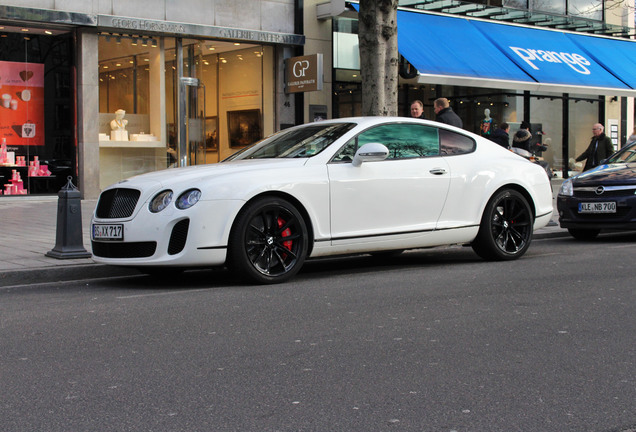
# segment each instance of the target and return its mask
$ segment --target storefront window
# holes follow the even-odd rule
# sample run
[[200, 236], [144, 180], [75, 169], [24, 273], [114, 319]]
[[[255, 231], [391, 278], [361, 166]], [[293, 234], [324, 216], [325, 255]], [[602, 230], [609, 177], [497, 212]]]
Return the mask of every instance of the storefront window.
[[[185, 165], [195, 165], [219, 162], [238, 150], [274, 132], [274, 48], [257, 45], [223, 41], [127, 36], [104, 34], [99, 39], [100, 97], [100, 186], [105, 187], [124, 178], [145, 172]], [[125, 123], [125, 131], [116, 131], [113, 125], [116, 120]], [[179, 43], [182, 47], [183, 65], [178, 65]]]
[[74, 62], [73, 38], [68, 32], [26, 27], [0, 26], [0, 195], [56, 194], [66, 183], [69, 175], [77, 186], [74, 110], [74, 88], [72, 77]]
[[166, 137], [163, 127], [161, 107], [165, 107], [162, 89], [163, 62], [158, 38], [104, 34], [99, 37], [99, 111], [100, 187], [105, 187], [127, 177], [168, 167], [168, 154], [166, 144]]
[[[183, 72], [186, 77], [196, 78], [196, 85], [190, 83], [184, 87], [186, 118], [187, 161], [189, 165], [219, 162], [240, 149], [255, 142], [274, 131], [273, 82], [273, 51], [271, 47], [234, 42], [191, 40], [183, 40]], [[176, 126], [178, 113], [176, 87], [179, 83], [177, 77], [176, 50], [172, 48], [166, 52], [166, 57], [171, 59], [166, 68], [168, 133], [171, 142], [178, 140]]]

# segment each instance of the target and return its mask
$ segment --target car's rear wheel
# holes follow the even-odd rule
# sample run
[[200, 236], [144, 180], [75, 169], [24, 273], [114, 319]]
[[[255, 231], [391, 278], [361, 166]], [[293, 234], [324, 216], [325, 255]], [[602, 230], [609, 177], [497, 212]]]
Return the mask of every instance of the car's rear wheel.
[[513, 260], [522, 256], [527, 250], [531, 242], [533, 233], [533, 215], [529, 204], [522, 194], [512, 189], [505, 189], [496, 193], [488, 203], [483, 214], [479, 231], [477, 236], [471, 245], [474, 251], [481, 257], [487, 260]]
[[281, 198], [273, 197], [265, 197], [248, 204], [241, 212], [236, 219], [230, 234], [228, 249], [228, 264], [231, 270], [240, 277], [250, 282], [262, 284], [280, 283], [288, 280], [299, 271], [305, 260], [308, 247], [308, 234], [306, 224], [302, 216], [293, 204]]
[[568, 228], [568, 232], [569, 232], [571, 236], [578, 240], [592, 240], [596, 238], [601, 231], [597, 229], [580, 229]]

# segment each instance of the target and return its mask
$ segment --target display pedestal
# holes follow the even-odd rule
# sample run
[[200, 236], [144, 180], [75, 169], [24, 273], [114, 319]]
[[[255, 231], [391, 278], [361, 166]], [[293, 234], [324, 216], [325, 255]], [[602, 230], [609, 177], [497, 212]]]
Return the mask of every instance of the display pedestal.
[[135, 175], [165, 169], [167, 165], [167, 151], [165, 145], [160, 141], [100, 141], [100, 188], [104, 188], [117, 182]]
[[111, 132], [110, 139], [114, 141], [128, 141], [128, 132], [124, 130], [114, 130], [112, 131]]

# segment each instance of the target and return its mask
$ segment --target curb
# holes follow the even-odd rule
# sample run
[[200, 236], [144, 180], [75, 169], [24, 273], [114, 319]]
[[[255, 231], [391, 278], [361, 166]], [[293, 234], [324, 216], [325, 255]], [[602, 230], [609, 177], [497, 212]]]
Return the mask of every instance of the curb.
[[76, 264], [53, 267], [33, 268], [23, 270], [19, 270], [0, 272], [0, 289], [15, 286], [20, 286], [45, 283], [65, 282], [79, 280], [126, 276], [135, 276], [140, 274], [136, 269], [132, 268], [102, 265], [104, 264]]

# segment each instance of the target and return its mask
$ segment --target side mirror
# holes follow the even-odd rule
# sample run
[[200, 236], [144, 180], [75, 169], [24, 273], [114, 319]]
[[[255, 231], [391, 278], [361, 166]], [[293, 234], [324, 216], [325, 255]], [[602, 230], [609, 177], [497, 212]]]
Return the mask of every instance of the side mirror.
[[357, 150], [352, 162], [352, 165], [356, 167], [361, 165], [363, 162], [380, 161], [386, 159], [388, 156], [389, 152], [388, 148], [384, 145], [380, 143], [369, 143], [365, 144]]

